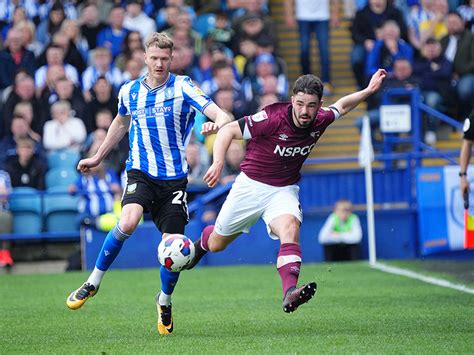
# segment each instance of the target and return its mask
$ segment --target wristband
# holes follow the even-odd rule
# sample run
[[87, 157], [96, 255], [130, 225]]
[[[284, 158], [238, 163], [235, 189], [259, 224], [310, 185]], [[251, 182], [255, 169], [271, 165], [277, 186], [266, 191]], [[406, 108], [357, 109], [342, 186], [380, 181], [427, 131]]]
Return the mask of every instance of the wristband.
[[459, 172], [458, 176], [459, 174], [459, 177], [467, 176], [467, 172]]

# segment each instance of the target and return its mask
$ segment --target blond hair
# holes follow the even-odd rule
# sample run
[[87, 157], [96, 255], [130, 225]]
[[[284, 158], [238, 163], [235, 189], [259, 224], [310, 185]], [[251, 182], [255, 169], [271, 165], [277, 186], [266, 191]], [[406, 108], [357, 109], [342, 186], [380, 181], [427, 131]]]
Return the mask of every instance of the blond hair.
[[157, 47], [163, 49], [169, 48], [172, 52], [174, 45], [172, 40], [166, 33], [162, 32], [153, 32], [148, 38], [145, 43], [145, 48], [147, 49], [151, 47]]

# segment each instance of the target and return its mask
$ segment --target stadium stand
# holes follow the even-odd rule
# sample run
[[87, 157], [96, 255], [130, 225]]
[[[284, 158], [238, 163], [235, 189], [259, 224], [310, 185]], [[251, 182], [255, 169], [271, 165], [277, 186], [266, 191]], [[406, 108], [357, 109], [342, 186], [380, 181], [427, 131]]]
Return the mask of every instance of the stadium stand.
[[[284, 0], [268, 0], [262, 12], [245, 17], [248, 21], [262, 16], [264, 26], [273, 21], [270, 32], [259, 38], [242, 38], [242, 43], [227, 43], [224, 39], [216, 46], [206, 35], [213, 31], [220, 14], [216, 9], [193, 9], [188, 6], [186, 11], [191, 10], [190, 17], [194, 19], [192, 29], [203, 37], [198, 46], [191, 46], [194, 39], [182, 31], [175, 32], [176, 53], [189, 53], [189, 46], [196, 55], [192, 64], [177, 68], [180, 74], [189, 75], [205, 90], [204, 80], [215, 79], [212, 72], [221, 64], [232, 69], [232, 75], [236, 80], [222, 90], [235, 93], [229, 109], [238, 117], [255, 111], [261, 95], [265, 94], [264, 85], [256, 80], [246, 86], [247, 90], [240, 89], [246, 72], [252, 67], [252, 59], [258, 51], [269, 50], [273, 59], [273, 70], [277, 68], [286, 75], [287, 82], [293, 82], [301, 73], [299, 61], [299, 44], [297, 30], [288, 28], [285, 23]], [[359, 131], [356, 126], [356, 119], [367, 112], [367, 104], [362, 104], [341, 120], [334, 123], [311, 153], [309, 161], [304, 168], [307, 175], [301, 182], [302, 190], [306, 189], [301, 202], [306, 211], [320, 210], [332, 205], [337, 198], [350, 197], [361, 211], [364, 203], [363, 191], [355, 187], [362, 184], [361, 171], [357, 163], [359, 147]], [[77, 224], [77, 197], [66, 193], [67, 186], [75, 182], [78, 174], [75, 168], [81, 153], [62, 150], [46, 155], [48, 170], [45, 179], [46, 190], [15, 189], [10, 201], [11, 210], [14, 214], [13, 232], [47, 237], [48, 233], [54, 238], [56, 232], [78, 239]], [[352, 20], [341, 14], [341, 24], [331, 31], [330, 61], [333, 90], [324, 100], [326, 106], [357, 89], [350, 63], [350, 55], [352, 44], [350, 28]], [[72, 106], [77, 118], [83, 120], [89, 133], [95, 130], [95, 113], [101, 108], [108, 108], [114, 117], [116, 110], [116, 93], [106, 77], [100, 77], [89, 83], [94, 86], [84, 110], [84, 117]], [[91, 5], [79, 5], [75, 16], [71, 17], [69, 11], [62, 10], [68, 20], [82, 23], [81, 32], [72, 39], [68, 47], [58, 40], [54, 47], [63, 52], [64, 61], [68, 62], [70, 47], [76, 47], [78, 51], [84, 44], [92, 50], [96, 44], [95, 33], [105, 26], [106, 18], [84, 20], [84, 11], [90, 15]], [[59, 98], [72, 102], [75, 94], [63, 97], [54, 92], [59, 86], [54, 84], [65, 79], [66, 72], [51, 70], [50, 75], [45, 78], [46, 94], [40, 104], [33, 106], [38, 112], [30, 122], [37, 135], [43, 135], [42, 126], [51, 119], [48, 107]], [[374, 176], [380, 178], [379, 198], [375, 201], [380, 206], [387, 204], [413, 207], [415, 202], [408, 186], [404, 191], [386, 190], [381, 186], [402, 184], [411, 175], [409, 170], [389, 172], [395, 176], [392, 180], [382, 180], [389, 174], [380, 170]], [[122, 51], [115, 62], [114, 67], [124, 71], [125, 65], [124, 57], [143, 68], [143, 51], [139, 38], [131, 39], [136, 32], [131, 31], [125, 38], [130, 38], [130, 49]], [[442, 133], [433, 147], [446, 153], [459, 149], [461, 133], [450, 127], [442, 127]], [[46, 10], [46, 17], [39, 14], [35, 21], [42, 23], [37, 29], [51, 32], [45, 34], [52, 39], [72, 35], [58, 24], [47, 26], [48, 14]], [[19, 99], [37, 102], [21, 84], [23, 79], [17, 78], [13, 85], [6, 87], [0, 95], [6, 101], [8, 94], [13, 92]], [[5, 108], [0, 114], [0, 138], [7, 137], [9, 125], [3, 124], [11, 119], [11, 113], [6, 114]], [[422, 166], [446, 165], [446, 158], [424, 157], [421, 162]], [[230, 21], [234, 18], [243, 15], [246, 10], [242, 9], [225, 9]], [[145, 11], [153, 20], [163, 8], [152, 8]], [[320, 71], [319, 63], [312, 61], [312, 72], [318, 75]], [[333, 181], [349, 185], [348, 190], [340, 191]], [[317, 46], [311, 45], [312, 58], [319, 58]], [[387, 162], [375, 161], [374, 167], [388, 167]], [[2, 30], [6, 35], [9, 19], [4, 18], [0, 25], [7, 24]], [[322, 184], [329, 187], [322, 193], [314, 187]], [[241, 104], [244, 108], [241, 115], [236, 104]], [[251, 55], [243, 55], [244, 48], [239, 48], [241, 44]], [[46, 49], [40, 56], [45, 63]], [[40, 6], [47, 7], [55, 1], [50, 1]], [[389, 147], [390, 152], [397, 151], [398, 147]], [[164, 27], [171, 35], [175, 30]], [[458, 161], [456, 157], [451, 156], [451, 163]], [[342, 175], [349, 175], [350, 179], [344, 180]], [[80, 84], [75, 92], [82, 92]], [[219, 93], [212, 98], [217, 102]], [[344, 13], [344, 6], [340, 6], [340, 11]], [[37, 69], [41, 66], [37, 57]], [[61, 7], [59, 0], [54, 6]], [[33, 49], [30, 42], [26, 47]], [[428, 151], [422, 146], [422, 152]], [[70, 228], [70, 234], [64, 227]], [[278, 38], [278, 45], [273, 42]], [[203, 63], [209, 62], [207, 68]], [[198, 196], [202, 191], [198, 188]], [[111, 0], [105, 2], [111, 4]]]
[[13, 233], [24, 234], [36, 234], [42, 231], [42, 214], [41, 198], [36, 189], [28, 187], [17, 187], [19, 188], [14, 188], [9, 200], [10, 204], [10, 210], [13, 214]]
[[44, 196], [44, 207], [43, 212], [45, 219], [45, 227], [48, 232], [61, 232], [66, 230], [71, 231], [79, 231], [77, 220], [79, 196], [72, 196], [68, 193], [67, 186], [54, 186], [47, 189], [48, 194]]
[[77, 151], [63, 150], [61, 151], [55, 151], [48, 154], [47, 159], [48, 167], [49, 169], [62, 168], [74, 169], [76, 166], [80, 158], [80, 154]]
[[59, 167], [57, 168], [53, 168], [49, 170], [46, 174], [45, 180], [45, 184], [47, 189], [58, 186], [64, 186], [66, 187], [75, 182], [78, 176], [78, 172], [73, 168], [67, 168]]

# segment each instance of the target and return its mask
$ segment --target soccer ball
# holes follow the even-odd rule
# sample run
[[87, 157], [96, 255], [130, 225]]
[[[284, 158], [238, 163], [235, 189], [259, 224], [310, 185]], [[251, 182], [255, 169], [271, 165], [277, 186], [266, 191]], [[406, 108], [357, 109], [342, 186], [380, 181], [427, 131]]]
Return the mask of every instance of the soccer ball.
[[181, 234], [171, 234], [161, 241], [158, 247], [158, 259], [161, 265], [170, 271], [175, 272], [181, 271], [193, 260], [195, 253], [194, 245], [191, 239]]

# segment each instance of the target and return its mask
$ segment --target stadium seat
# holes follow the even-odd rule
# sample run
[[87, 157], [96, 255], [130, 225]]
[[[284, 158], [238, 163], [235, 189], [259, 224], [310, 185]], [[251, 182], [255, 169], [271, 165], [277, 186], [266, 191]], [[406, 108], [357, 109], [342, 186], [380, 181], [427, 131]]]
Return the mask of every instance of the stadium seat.
[[75, 169], [78, 162], [80, 158], [80, 153], [75, 151], [69, 150], [62, 150], [58, 151], [55, 151], [48, 154], [47, 159], [48, 167], [49, 169], [60, 168], [70, 168]]
[[9, 204], [13, 217], [13, 233], [26, 234], [36, 234], [42, 232], [42, 214], [41, 197], [36, 189], [28, 187], [18, 187], [13, 189], [12, 193], [9, 198]]
[[209, 31], [215, 27], [215, 20], [216, 22], [215, 14], [209, 13], [199, 15], [194, 21], [193, 24], [193, 29], [200, 34], [203, 38], [207, 35]]
[[77, 221], [79, 196], [69, 194], [66, 186], [55, 186], [47, 189], [48, 194], [45, 195], [44, 204], [44, 210], [46, 230], [49, 232], [65, 232], [78, 231]]
[[75, 169], [71, 168], [54, 168], [49, 170], [46, 174], [45, 179], [45, 184], [47, 189], [52, 187], [61, 186], [66, 187], [70, 185], [75, 183], [79, 175]]

